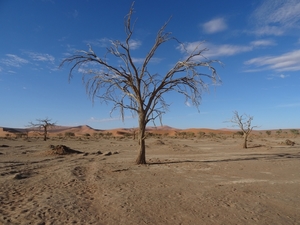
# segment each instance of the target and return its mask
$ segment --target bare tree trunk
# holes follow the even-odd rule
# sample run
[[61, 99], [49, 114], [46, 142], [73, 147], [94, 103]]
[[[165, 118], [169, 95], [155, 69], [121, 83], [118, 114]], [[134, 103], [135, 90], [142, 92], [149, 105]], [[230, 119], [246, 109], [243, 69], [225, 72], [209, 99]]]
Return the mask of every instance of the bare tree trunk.
[[44, 141], [47, 141], [47, 128], [48, 127], [44, 126]]
[[139, 124], [138, 139], [139, 145], [138, 156], [136, 160], [136, 164], [146, 164], [146, 155], [145, 151], [146, 147], [145, 142], [145, 138], [146, 124], [145, 117], [144, 113], [140, 113], [139, 116]]
[[244, 133], [243, 137], [244, 135], [244, 139], [243, 148], [247, 148], [247, 142], [248, 134]]

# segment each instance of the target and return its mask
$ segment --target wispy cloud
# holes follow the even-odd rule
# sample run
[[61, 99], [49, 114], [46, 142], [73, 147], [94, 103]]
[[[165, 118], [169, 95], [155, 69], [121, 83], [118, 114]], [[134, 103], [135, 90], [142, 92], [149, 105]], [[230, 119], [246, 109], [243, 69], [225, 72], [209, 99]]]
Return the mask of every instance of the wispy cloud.
[[33, 52], [27, 52], [27, 53], [31, 59], [33, 59], [35, 61], [48, 62], [53, 63], [55, 62], [55, 58], [52, 55], [48, 54]]
[[137, 58], [133, 57], [132, 59], [134, 63], [140, 64], [144, 62], [145, 58]]
[[141, 45], [142, 44], [141, 41], [137, 40], [132, 40], [134, 39], [130, 40], [129, 45], [129, 46], [131, 49], [132, 50], [138, 49]]
[[[139, 64], [143, 63], [145, 60], [145, 58], [140, 58], [132, 57], [133, 62]], [[151, 58], [150, 63], [154, 63], [155, 64], [159, 63], [164, 59], [160, 58], [155, 57]]]
[[20, 66], [28, 63], [29, 63], [29, 61], [20, 57], [16, 55], [10, 54], [6, 54], [6, 58], [0, 60], [1, 63], [9, 67], [22, 67]]
[[86, 40], [83, 42], [85, 43], [92, 46], [92, 47], [94, 46], [104, 48], [108, 47], [112, 44], [111, 43], [110, 39], [106, 38], [100, 38], [102, 39]]
[[279, 74], [276, 74], [268, 76], [267, 80], [268, 79], [269, 80], [273, 80], [275, 78], [279, 78], [284, 79], [289, 77], [291, 75], [281, 74], [283, 73]]
[[[209, 58], [213, 57], [232, 56], [239, 54], [256, 50], [276, 45], [278, 44], [274, 41], [269, 39], [260, 39], [253, 41], [248, 44], [243, 45], [225, 44], [221, 45], [217, 45], [210, 43], [200, 41], [183, 43], [185, 45], [180, 45], [176, 48], [184, 54], [190, 54], [196, 50], [196, 48], [200, 49], [205, 49], [202, 54], [204, 57]], [[299, 59], [300, 49], [299, 51], [291, 52], [281, 56], [281, 58], [273, 60], [284, 60], [283, 62], [291, 64], [291, 70], [292, 66], [296, 66], [295, 69], [296, 71], [298, 67], [296, 63], [297, 59], [299, 63]], [[263, 63], [264, 59], [267, 59], [268, 57], [258, 57], [247, 61], [244, 63], [248, 65], [252, 64], [256, 64]], [[282, 65], [278, 62], [273, 68], [278, 67], [279, 70]], [[270, 57], [268, 58], [277, 58], [275, 57]], [[258, 68], [254, 69], [258, 71]], [[253, 67], [251, 70], [253, 72]], [[250, 70], [247, 70], [248, 73]]]
[[[113, 40], [106, 38], [100, 38], [102, 39], [88, 40], [87, 40], [83, 42], [92, 46], [92, 47], [94, 46], [104, 48], [110, 47], [112, 44]], [[129, 48], [130, 46], [131, 50], [135, 50], [139, 48], [141, 46], [142, 42], [138, 40], [132, 39], [129, 42]]]
[[182, 53], [186, 54], [190, 54], [196, 50], [196, 48], [200, 49], [208, 49], [204, 51], [202, 55], [209, 58], [209, 57], [224, 56], [230, 56], [238, 54], [244, 52], [248, 52], [252, 50], [253, 50], [253, 46], [249, 45], [234, 45], [228, 44], [220, 45], [216, 45], [208, 43], [197, 41], [198, 42], [193, 42], [185, 43], [184, 46], [180, 45], [177, 49], [179, 49]]
[[270, 26], [267, 25], [267, 26], [260, 27], [255, 29], [255, 31], [253, 33], [259, 36], [268, 35], [272, 35], [279, 36], [284, 34], [284, 29], [280, 27]]
[[287, 31], [291, 29], [300, 29], [300, 4], [299, 0], [265, 0], [253, 13], [249, 19], [254, 23], [256, 27], [254, 32], [258, 35], [282, 35]]
[[208, 33], [212, 34], [210, 33], [215, 33], [220, 32], [227, 29], [227, 25], [224, 18], [218, 18], [211, 20], [207, 22], [202, 25], [204, 30], [204, 32]]
[[232, 56], [240, 53], [252, 51], [253, 49], [253, 47], [252, 46], [242, 45], [233, 45], [226, 44], [222, 45], [208, 45], [209, 51], [204, 55], [208, 57], [223, 56]]
[[185, 104], [187, 107], [191, 107], [192, 106], [190, 102], [186, 101]]
[[254, 58], [249, 60], [244, 63], [247, 65], [252, 65], [262, 70], [266, 70], [269, 69], [281, 72], [286, 71], [299, 71], [300, 69], [300, 63], [299, 65], [300, 59], [300, 50], [296, 50], [277, 56], [266, 56]]
[[256, 47], [269, 46], [273, 46], [277, 44], [272, 40], [266, 40], [262, 39], [260, 40], [252, 41], [251, 44], [252, 46]]

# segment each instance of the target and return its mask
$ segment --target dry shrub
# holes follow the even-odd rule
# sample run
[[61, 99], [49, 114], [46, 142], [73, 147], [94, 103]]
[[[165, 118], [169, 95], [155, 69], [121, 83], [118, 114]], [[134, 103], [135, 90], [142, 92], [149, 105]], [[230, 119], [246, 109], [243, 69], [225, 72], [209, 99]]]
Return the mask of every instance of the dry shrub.
[[288, 139], [286, 139], [285, 144], [287, 145], [294, 146], [295, 144], [296, 143]]
[[61, 155], [74, 154], [78, 154], [82, 153], [82, 152], [75, 150], [72, 149], [64, 145], [59, 145], [53, 146], [55, 145], [51, 145], [49, 146], [51, 150], [47, 152], [49, 153], [47, 154], [54, 155]]
[[156, 140], [154, 144], [159, 145], [164, 145], [165, 143], [161, 140]]

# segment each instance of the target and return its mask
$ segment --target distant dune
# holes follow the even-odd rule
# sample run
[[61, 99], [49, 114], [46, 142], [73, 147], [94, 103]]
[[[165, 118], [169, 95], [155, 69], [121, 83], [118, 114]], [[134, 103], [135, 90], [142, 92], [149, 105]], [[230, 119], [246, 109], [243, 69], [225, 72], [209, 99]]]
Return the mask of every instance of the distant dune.
[[[68, 132], [74, 133], [75, 136], [80, 136], [88, 134], [91, 135], [94, 133], [105, 133], [103, 134], [109, 133], [113, 136], [121, 136], [125, 134], [132, 134], [139, 129], [137, 128], [122, 128], [103, 130], [95, 129], [87, 125], [73, 126], [75, 127], [66, 126], [62, 126], [58, 125], [53, 127], [48, 130], [48, 134], [51, 136], [57, 136], [59, 133], [64, 134]], [[159, 126], [155, 127], [150, 125], [146, 130], [147, 132], [155, 134], [159, 134], [163, 135], [174, 136], [179, 132], [192, 132], [196, 133], [200, 132], [211, 133], [218, 133], [222, 132], [227, 133], [233, 131], [226, 131], [210, 129], [205, 128], [179, 129], [168, 126]], [[24, 134], [28, 133], [29, 136], [33, 136], [37, 133], [43, 131], [36, 128], [14, 128], [0, 127], [0, 137], [4, 137], [8, 135], [10, 136], [13, 135]]]
[[[95, 133], [99, 133], [108, 134], [108, 133], [113, 136], [122, 136], [128, 134], [132, 134], [138, 130], [138, 128], [123, 128], [111, 129], [105, 130], [95, 129], [87, 125], [73, 126], [75, 127], [57, 125], [48, 130], [48, 136], [56, 136], [60, 134], [64, 135], [66, 132], [73, 133], [75, 136], [92, 135]], [[219, 129], [201, 128], [197, 128], [179, 129], [169, 126], [150, 126], [145, 130], [150, 133], [163, 135], [174, 136], [184, 132], [189, 133], [193, 133], [197, 135], [198, 133], [203, 132], [206, 134], [222, 134], [229, 135], [236, 132], [240, 129], [231, 129], [225, 128]], [[29, 136], [35, 136], [43, 131], [36, 128], [18, 128], [0, 127], [0, 137], [10, 136], [14, 136], [22, 134], [26, 135], [28, 133]], [[254, 130], [252, 134], [265, 133], [266, 130]], [[290, 133], [290, 129], [282, 129], [282, 132]], [[271, 130], [274, 135], [279, 129], [275, 130]]]

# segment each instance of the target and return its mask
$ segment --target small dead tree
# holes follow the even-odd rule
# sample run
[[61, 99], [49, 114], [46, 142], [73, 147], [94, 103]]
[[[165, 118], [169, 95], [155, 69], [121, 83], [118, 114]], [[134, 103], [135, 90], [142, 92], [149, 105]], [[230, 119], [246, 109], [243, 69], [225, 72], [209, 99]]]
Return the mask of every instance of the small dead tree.
[[[208, 49], [200, 49], [199, 45], [191, 52], [186, 50], [183, 44], [179, 42], [176, 38], [172, 37], [170, 32], [164, 32], [168, 22], [163, 25], [159, 30], [157, 34], [153, 45], [141, 64], [136, 62], [132, 53], [133, 48], [132, 44], [133, 26], [131, 20], [133, 12], [133, 3], [129, 12], [125, 19], [125, 28], [126, 38], [124, 42], [117, 40], [111, 42], [111, 47], [107, 48], [107, 53], [104, 58], [98, 57], [90, 45], [88, 51], [79, 50], [73, 55], [63, 60], [60, 67], [66, 64], [72, 64], [71, 68], [69, 72], [69, 80], [73, 75], [75, 71], [82, 72], [83, 80], [86, 85], [87, 94], [94, 100], [95, 96], [104, 102], [109, 102], [113, 103], [112, 111], [119, 109], [123, 121], [124, 119], [124, 110], [130, 110], [133, 115], [138, 115], [138, 128], [137, 132], [139, 145], [138, 156], [136, 160], [136, 164], [146, 164], [145, 148], [146, 130], [146, 125], [151, 121], [154, 123], [157, 118], [161, 121], [163, 114], [167, 111], [169, 104], [165, 101], [164, 96], [167, 92], [177, 92], [182, 95], [195, 106], [198, 108], [201, 100], [202, 91], [207, 91], [209, 86], [205, 80], [206, 78], [214, 83], [221, 82], [212, 64], [219, 61], [207, 59], [201, 54]], [[163, 75], [149, 71], [149, 64], [151, 60], [160, 46], [172, 40], [179, 44], [180, 48], [185, 50], [187, 56], [182, 60], [176, 62], [170, 70]], [[198, 71], [202, 68], [210, 69], [210, 74]], [[113, 58], [118, 60], [116, 65], [111, 64]], [[100, 66], [95, 69], [95, 65]]]
[[248, 137], [251, 132], [253, 129], [254, 128], [258, 126], [253, 126], [251, 125], [253, 118], [253, 116], [245, 115], [247, 114], [239, 115], [240, 114], [236, 111], [234, 111], [233, 114], [234, 114], [230, 122], [236, 124], [233, 126], [238, 126], [241, 130], [243, 133], [244, 142], [243, 143], [243, 148], [247, 148], [247, 143]]
[[34, 128], [38, 128], [38, 129], [42, 130], [43, 134], [42, 132], [44, 139], [45, 142], [47, 139], [48, 130], [52, 127], [55, 126], [56, 123], [51, 123], [51, 119], [47, 118], [43, 119], [36, 119], [37, 123], [29, 122], [29, 126]]

